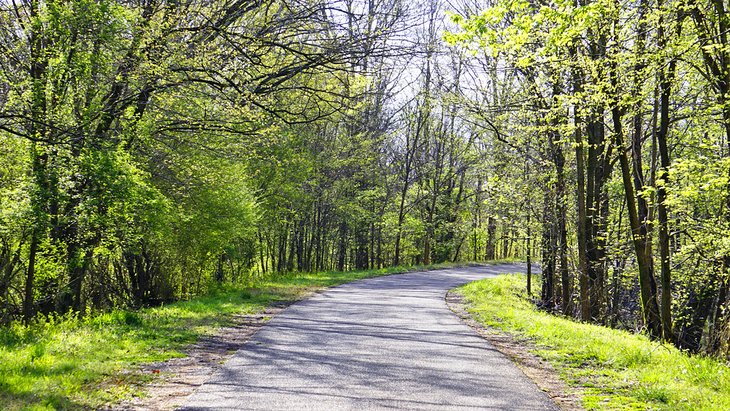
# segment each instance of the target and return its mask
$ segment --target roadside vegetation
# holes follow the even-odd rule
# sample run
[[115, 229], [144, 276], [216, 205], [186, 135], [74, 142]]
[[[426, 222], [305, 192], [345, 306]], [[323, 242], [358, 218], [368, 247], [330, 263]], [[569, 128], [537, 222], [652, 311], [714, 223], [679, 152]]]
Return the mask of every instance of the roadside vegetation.
[[525, 292], [525, 276], [514, 274], [470, 283], [460, 288], [467, 302], [467, 308], [478, 321], [488, 326], [506, 332], [519, 339], [527, 339], [535, 346], [534, 353], [551, 363], [569, 385], [582, 388], [583, 406], [591, 410], [717, 410], [730, 409], [730, 368], [720, 360], [698, 355], [688, 355], [672, 345], [651, 341], [647, 336], [576, 321], [538, 310]]
[[309, 0], [222, 1], [0, 0], [0, 326], [47, 316], [137, 308], [208, 295], [212, 290], [274, 273], [367, 270], [391, 266], [517, 258], [540, 261], [545, 280], [540, 293], [542, 307], [582, 321], [634, 329], [643, 325], [648, 336], [691, 352], [726, 358], [730, 357], [730, 85], [730, 22], [727, 2], [703, 0], [580, 1]]
[[95, 409], [142, 393], [142, 385], [154, 378], [154, 374], [139, 372], [140, 365], [183, 356], [182, 350], [202, 336], [213, 333], [216, 328], [230, 324], [234, 315], [260, 313], [271, 303], [296, 301], [321, 289], [360, 279], [410, 271], [417, 268], [394, 267], [385, 269], [345, 272], [296, 273], [263, 279], [245, 286], [230, 286], [218, 289], [206, 296], [162, 306], [132, 311], [116, 310], [100, 314], [90, 314], [83, 317], [73, 316], [52, 316], [27, 326], [15, 323], [0, 330], [0, 409], [7, 410]]

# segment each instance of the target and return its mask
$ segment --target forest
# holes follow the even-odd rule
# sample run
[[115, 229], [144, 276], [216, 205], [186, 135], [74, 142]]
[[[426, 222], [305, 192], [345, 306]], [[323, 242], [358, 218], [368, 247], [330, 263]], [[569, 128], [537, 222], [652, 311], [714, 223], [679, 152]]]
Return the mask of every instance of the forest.
[[517, 259], [540, 263], [543, 272], [534, 299], [542, 309], [580, 320], [644, 333], [692, 352], [728, 357], [730, 350], [730, 22], [726, 2], [703, 0], [421, 0], [413, 3], [400, 0], [1, 0], [0, 5], [0, 324], [40, 321], [56, 315], [85, 315], [110, 309], [152, 306], [204, 294], [220, 284], [240, 284], [281, 273], [363, 269], [448, 262]]

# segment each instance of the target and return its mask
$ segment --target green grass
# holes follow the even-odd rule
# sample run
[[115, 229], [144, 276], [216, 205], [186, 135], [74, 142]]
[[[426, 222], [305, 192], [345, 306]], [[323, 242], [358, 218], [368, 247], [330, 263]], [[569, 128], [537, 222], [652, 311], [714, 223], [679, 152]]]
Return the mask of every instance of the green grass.
[[563, 379], [571, 385], [584, 387], [582, 399], [584, 408], [606, 410], [730, 410], [730, 370], [727, 365], [715, 359], [688, 355], [671, 346], [653, 342], [644, 336], [561, 318], [536, 310], [525, 295], [525, 275], [514, 274], [470, 283], [458, 289], [466, 298], [469, 310], [478, 321], [521, 338], [529, 338], [537, 347], [534, 352], [554, 365]]
[[[320, 289], [360, 279], [409, 271], [417, 268], [396, 267], [387, 269], [355, 272], [330, 272], [311, 274], [291, 274], [260, 281], [252, 287], [231, 287], [219, 290], [206, 296], [163, 306], [135, 311], [116, 311], [79, 318], [67, 317], [54, 318], [29, 326], [18, 324], [0, 328], [0, 410], [20, 410], [96, 409], [106, 404], [111, 404], [141, 393], [143, 384], [155, 376], [141, 373], [139, 365], [183, 356], [181, 350], [202, 336], [214, 332], [216, 328], [230, 324], [233, 315], [258, 313], [273, 302], [298, 300]], [[420, 268], [437, 268], [444, 265]]]

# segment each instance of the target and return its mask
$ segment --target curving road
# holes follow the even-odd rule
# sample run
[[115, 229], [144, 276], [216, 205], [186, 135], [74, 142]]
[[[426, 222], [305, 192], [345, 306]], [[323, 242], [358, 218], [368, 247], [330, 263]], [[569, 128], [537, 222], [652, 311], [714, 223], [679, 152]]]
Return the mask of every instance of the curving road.
[[512, 363], [455, 316], [447, 307], [444, 300], [446, 291], [461, 284], [497, 274], [525, 270], [523, 265], [497, 265], [410, 273], [364, 280], [336, 287], [293, 305], [273, 319], [189, 398], [182, 410], [359, 410], [382, 409], [457, 410], [477, 409], [490, 410], [556, 410], [554, 403]]

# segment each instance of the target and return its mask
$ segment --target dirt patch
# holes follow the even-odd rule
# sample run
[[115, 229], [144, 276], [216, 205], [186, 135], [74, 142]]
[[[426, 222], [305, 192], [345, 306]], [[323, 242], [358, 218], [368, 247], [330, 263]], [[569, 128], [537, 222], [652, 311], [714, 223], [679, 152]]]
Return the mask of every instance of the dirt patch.
[[450, 310], [456, 314], [460, 319], [493, 345], [496, 349], [516, 363], [523, 372], [563, 410], [568, 411], [576, 411], [585, 409], [581, 406], [580, 389], [568, 386], [559, 376], [556, 370], [547, 362], [530, 351], [536, 347], [530, 340], [518, 339], [497, 329], [486, 326], [476, 321], [466, 310], [463, 296], [457, 292], [449, 291], [446, 296], [446, 302]]
[[173, 410], [181, 406], [190, 395], [209, 378], [216, 369], [236, 352], [244, 346], [254, 333], [293, 302], [288, 301], [274, 304], [268, 307], [262, 312], [249, 315], [238, 315], [233, 317], [231, 326], [219, 328], [215, 334], [203, 337], [183, 351], [187, 356], [157, 363], [147, 364], [141, 367], [141, 372], [147, 374], [155, 374], [156, 378], [149, 384], [144, 387], [145, 395], [109, 407], [108, 410], [121, 411], [162, 411]]

